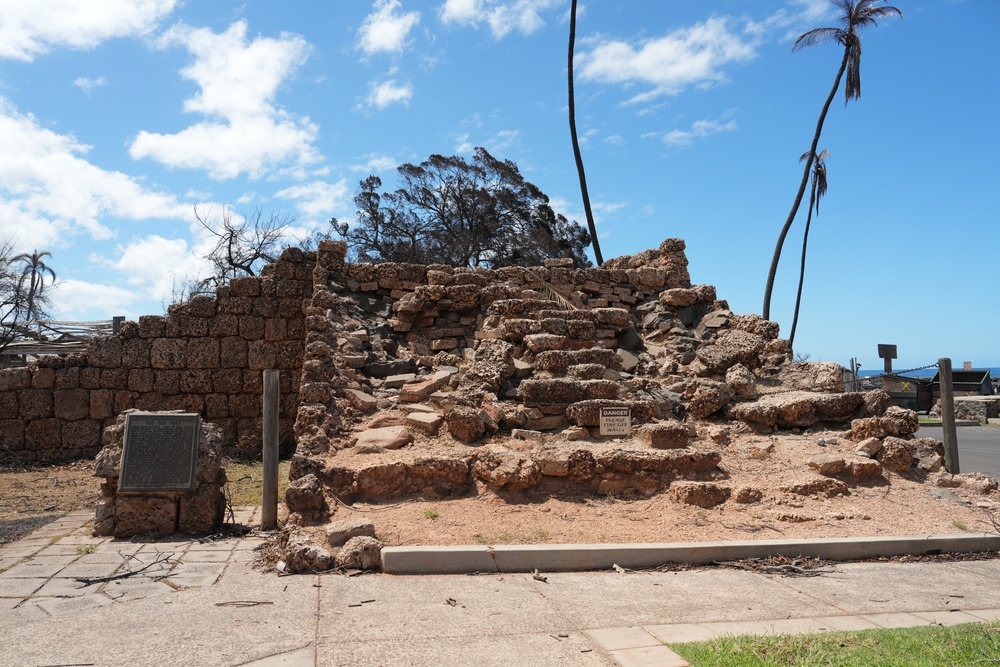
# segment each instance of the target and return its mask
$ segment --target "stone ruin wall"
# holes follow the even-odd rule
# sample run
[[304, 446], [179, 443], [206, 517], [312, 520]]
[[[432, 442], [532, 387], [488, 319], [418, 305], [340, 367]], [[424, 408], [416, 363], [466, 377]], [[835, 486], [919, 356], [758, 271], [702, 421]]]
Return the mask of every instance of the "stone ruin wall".
[[187, 302], [169, 306], [167, 316], [141, 316], [138, 322], [124, 322], [118, 335], [93, 339], [85, 352], [64, 357], [44, 356], [28, 366], [0, 370], [0, 457], [23, 462], [51, 462], [95, 455], [102, 446], [102, 433], [123, 412], [130, 409], [153, 411], [174, 410], [197, 413], [222, 429], [227, 451], [252, 456], [260, 453], [262, 370], [272, 367], [282, 370], [280, 385], [282, 411], [280, 421], [282, 450], [287, 455], [294, 450], [292, 427], [296, 413], [305, 329], [302, 303], [311, 296], [315, 253], [292, 248], [285, 251], [278, 262], [265, 266], [261, 276], [236, 278], [212, 295], [197, 295]]
[[[607, 261], [603, 267], [573, 269], [571, 260], [548, 260], [549, 267], [505, 267], [497, 269], [387, 263], [345, 263], [346, 245], [341, 242], [322, 242], [318, 250], [313, 299], [305, 310], [307, 331], [298, 416], [295, 429], [298, 453], [305, 457], [323, 454], [343, 432], [342, 415], [358, 407], [353, 389], [365, 386], [368, 376], [385, 377], [418, 369], [381, 361], [381, 357], [395, 357], [395, 350], [364, 351], [371, 343], [367, 330], [352, 327], [351, 323], [382, 321], [380, 343], [394, 338], [406, 342], [407, 356], [418, 360], [425, 368], [461, 364], [480, 340], [503, 337], [499, 332], [484, 326], [491, 303], [524, 297], [526, 290], [540, 299], [562, 301], [587, 310], [622, 309], [641, 321], [643, 315], [635, 308], [658, 299], [663, 290], [691, 287], [683, 239], [668, 239], [657, 249]], [[610, 326], [596, 328], [592, 325], [568, 332], [568, 348], [592, 348], [596, 337], [603, 347], [616, 348], [618, 330]], [[714, 287], [699, 286], [708, 306], [726, 308], [725, 302], [716, 302]], [[697, 319], [693, 307], [690, 319]]]
[[[350, 389], [378, 366], [380, 358], [364, 351], [368, 333], [339, 326], [337, 313], [348, 307], [370, 325], [375, 324], [389, 337], [406, 342], [407, 354], [429, 367], [460, 363], [479, 341], [500, 335], [482, 324], [493, 302], [521, 298], [526, 292], [588, 310], [623, 309], [639, 324], [644, 320], [644, 305], [657, 302], [664, 290], [692, 288], [682, 239], [668, 239], [657, 249], [610, 260], [603, 266], [583, 269], [567, 266], [569, 260], [550, 260], [547, 267], [466, 268], [436, 265], [346, 263], [344, 242], [323, 242], [317, 251], [286, 250], [279, 261], [264, 268], [261, 276], [237, 278], [215, 293], [170, 306], [166, 316], [141, 316], [138, 322], [124, 322], [119, 335], [92, 340], [86, 353], [62, 357], [46, 356], [26, 367], [0, 370], [0, 456], [33, 462], [48, 462], [95, 455], [102, 445], [102, 431], [127, 409], [194, 411], [223, 430], [226, 452], [255, 456], [260, 452], [262, 369], [281, 369], [281, 454], [319, 455], [341, 430], [341, 412], [352, 409]], [[618, 347], [619, 328], [581, 323], [578, 331], [568, 331], [567, 348]], [[708, 310], [729, 308], [710, 285], [697, 286], [698, 304], [676, 308], [678, 318], [696, 321]], [[379, 374], [383, 377], [399, 371], [390, 367]]]

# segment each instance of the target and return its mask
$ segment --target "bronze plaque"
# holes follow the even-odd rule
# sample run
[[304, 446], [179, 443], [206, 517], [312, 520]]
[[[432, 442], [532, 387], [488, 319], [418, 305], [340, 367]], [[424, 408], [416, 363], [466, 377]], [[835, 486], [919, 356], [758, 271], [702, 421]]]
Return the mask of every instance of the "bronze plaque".
[[200, 414], [160, 413], [131, 413], [126, 416], [124, 444], [118, 490], [124, 492], [143, 492], [188, 491], [194, 489], [197, 448], [200, 431]]

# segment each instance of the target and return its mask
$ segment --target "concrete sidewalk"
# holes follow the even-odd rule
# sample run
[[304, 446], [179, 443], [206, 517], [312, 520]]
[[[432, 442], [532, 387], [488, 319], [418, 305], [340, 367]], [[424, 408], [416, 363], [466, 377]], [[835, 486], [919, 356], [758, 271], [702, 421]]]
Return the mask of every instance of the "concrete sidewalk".
[[[254, 665], [258, 667], [322, 665], [684, 665], [664, 643], [699, 640], [725, 634], [794, 632], [976, 622], [1000, 620], [1000, 560], [929, 563], [844, 563], [822, 576], [785, 578], [729, 569], [703, 568], [681, 571], [549, 573], [542, 582], [528, 574], [389, 576], [300, 575], [283, 577], [257, 572], [249, 567], [260, 538], [246, 537], [212, 541], [174, 540], [143, 543], [90, 537], [90, 513], [69, 515], [0, 550], [0, 665]], [[155, 563], [140, 574], [85, 587], [74, 577], [103, 577]], [[245, 511], [237, 520], [252, 525], [254, 514]]]

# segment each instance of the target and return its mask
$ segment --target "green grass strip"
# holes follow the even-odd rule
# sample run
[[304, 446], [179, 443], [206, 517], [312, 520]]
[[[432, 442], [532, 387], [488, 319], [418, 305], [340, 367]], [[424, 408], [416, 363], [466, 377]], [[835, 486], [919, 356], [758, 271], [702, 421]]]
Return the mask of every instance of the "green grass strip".
[[671, 644], [670, 648], [684, 658], [694, 667], [874, 667], [935, 667], [1000, 665], [1000, 623], [973, 623], [951, 626], [929, 626], [906, 628], [808, 634], [725, 637], [706, 642]]

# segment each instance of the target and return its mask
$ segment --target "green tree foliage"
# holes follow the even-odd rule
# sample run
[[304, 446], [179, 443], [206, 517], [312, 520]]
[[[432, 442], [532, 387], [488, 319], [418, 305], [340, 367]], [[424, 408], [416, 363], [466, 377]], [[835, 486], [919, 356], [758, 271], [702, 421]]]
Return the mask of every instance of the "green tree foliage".
[[379, 192], [383, 182], [374, 174], [361, 181], [354, 201], [357, 208], [356, 221], [351, 226], [331, 221], [348, 243], [357, 261], [382, 262], [436, 263], [468, 267], [533, 266], [553, 257], [572, 257], [578, 266], [590, 266], [585, 250], [592, 240], [585, 229], [552, 210], [548, 198], [540, 189], [523, 178], [514, 162], [495, 158], [486, 149], [479, 147], [470, 163], [460, 156], [446, 157], [434, 154], [419, 165], [405, 164], [398, 167], [400, 187], [392, 192]]
[[825, 27], [812, 30], [801, 35], [793, 45], [793, 52], [812, 45], [835, 41], [844, 47], [842, 62], [837, 72], [834, 84], [821, 110], [799, 187], [790, 212], [780, 233], [769, 270], [765, 291], [762, 315], [765, 319], [770, 319], [770, 305], [776, 273], [784, 241], [798, 211], [813, 168], [813, 164], [826, 116], [843, 77], [847, 73], [845, 88], [845, 105], [852, 99], [859, 99], [861, 94], [860, 66], [862, 47], [860, 29], [870, 26], [877, 26], [879, 19], [892, 16], [902, 17], [901, 11], [897, 7], [881, 5], [886, 0], [830, 0], [838, 10], [840, 27]]

